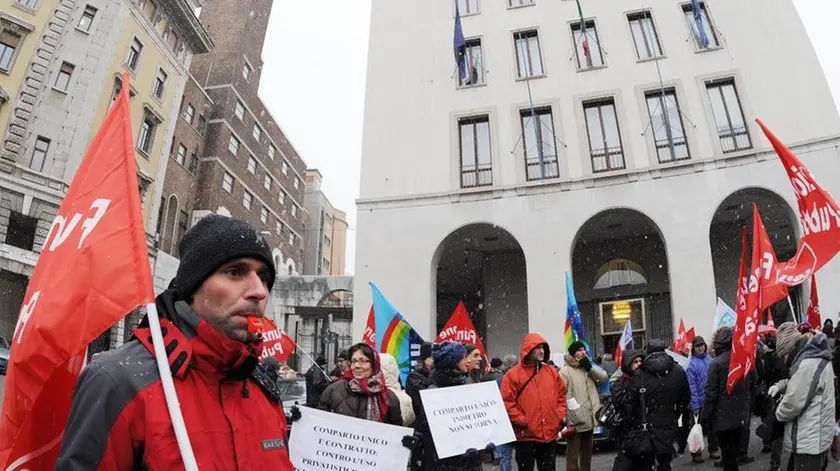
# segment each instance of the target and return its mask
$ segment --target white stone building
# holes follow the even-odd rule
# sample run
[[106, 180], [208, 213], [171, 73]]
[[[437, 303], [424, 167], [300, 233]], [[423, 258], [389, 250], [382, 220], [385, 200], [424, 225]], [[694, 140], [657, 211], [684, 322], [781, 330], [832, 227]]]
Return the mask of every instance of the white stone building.
[[[588, 334], [599, 352], [612, 350], [626, 317], [631, 316], [638, 337], [671, 339], [681, 317], [700, 334], [710, 336], [717, 296], [733, 304], [740, 249], [740, 228], [751, 216], [751, 202], [758, 202], [780, 259], [793, 255], [800, 230], [793, 191], [782, 167], [753, 118], [759, 117], [793, 148], [830, 192], [840, 197], [840, 120], [816, 55], [791, 0], [700, 1], [708, 46], [702, 40], [688, 0], [610, 1], [581, 0], [588, 47], [584, 47], [574, 0], [459, 0], [473, 84], [460, 87], [453, 54], [454, 1], [401, 2], [373, 0], [356, 255], [355, 338], [363, 331], [371, 298], [365, 282], [373, 280], [425, 338], [432, 339], [459, 300], [464, 300], [493, 355], [517, 352], [524, 332], [539, 331], [561, 352], [566, 299], [563, 272], [571, 273]], [[818, 274], [823, 314], [833, 316], [840, 308], [840, 261], [833, 261]], [[795, 289], [790, 297], [797, 310], [807, 307], [807, 291]], [[777, 322], [790, 313], [786, 302], [773, 308]], [[529, 87], [537, 120], [531, 117]]]

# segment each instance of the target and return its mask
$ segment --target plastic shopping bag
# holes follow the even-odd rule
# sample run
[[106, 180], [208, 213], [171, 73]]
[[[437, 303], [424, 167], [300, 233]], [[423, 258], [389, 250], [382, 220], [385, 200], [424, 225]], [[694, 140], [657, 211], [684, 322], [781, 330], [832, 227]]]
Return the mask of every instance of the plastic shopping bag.
[[835, 424], [834, 431], [834, 436], [832, 444], [830, 450], [832, 458], [836, 461], [840, 462], [840, 422]]
[[691, 429], [688, 436], [687, 443], [688, 450], [693, 454], [699, 453], [704, 450], [705, 446], [702, 427], [699, 423], [695, 423], [695, 425]]

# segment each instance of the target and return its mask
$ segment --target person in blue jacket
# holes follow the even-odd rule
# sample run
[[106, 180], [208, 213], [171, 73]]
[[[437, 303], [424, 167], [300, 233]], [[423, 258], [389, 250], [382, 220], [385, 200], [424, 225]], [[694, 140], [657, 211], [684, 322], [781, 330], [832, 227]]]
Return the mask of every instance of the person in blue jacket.
[[[689, 382], [691, 393], [690, 407], [694, 414], [698, 416], [705, 400], [705, 389], [709, 365], [713, 362], [707, 351], [707, 346], [702, 336], [694, 337], [692, 353], [686, 373]], [[719, 454], [716, 437], [713, 431], [703, 430], [709, 436], [709, 453], [711, 458], [715, 459], [719, 459]], [[697, 463], [704, 463], [702, 453], [692, 453], [692, 460]]]

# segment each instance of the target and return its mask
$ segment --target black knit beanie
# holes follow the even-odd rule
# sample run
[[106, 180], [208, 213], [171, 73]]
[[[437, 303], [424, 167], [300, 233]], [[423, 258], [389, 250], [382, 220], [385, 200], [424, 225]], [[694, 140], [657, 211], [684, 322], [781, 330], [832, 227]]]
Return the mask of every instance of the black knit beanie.
[[248, 223], [239, 219], [212, 214], [203, 218], [184, 234], [179, 244], [180, 262], [175, 280], [175, 288], [180, 299], [189, 301], [205, 280], [215, 273], [218, 268], [229, 261], [239, 258], [251, 258], [264, 262], [270, 271], [268, 290], [272, 288], [276, 273], [276, 268], [273, 261], [270, 248], [262, 235]]

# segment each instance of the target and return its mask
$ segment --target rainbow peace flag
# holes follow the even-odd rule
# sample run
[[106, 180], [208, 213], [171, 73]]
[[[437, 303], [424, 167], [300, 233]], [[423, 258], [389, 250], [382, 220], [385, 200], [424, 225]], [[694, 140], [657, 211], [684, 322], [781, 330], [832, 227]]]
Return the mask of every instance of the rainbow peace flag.
[[396, 360], [400, 369], [400, 375], [403, 385], [407, 377], [419, 357], [420, 346], [425, 342], [416, 331], [401, 314], [381, 292], [372, 281], [370, 284], [372, 292], [376, 342], [377, 350], [381, 353], [387, 353], [393, 356]]
[[573, 342], [578, 341], [583, 342], [586, 348], [587, 353], [591, 358], [591, 350], [587, 341], [586, 343], [582, 318], [577, 304], [571, 279], [569, 273], [566, 271], [565, 276], [567, 296], [567, 309], [564, 333], [564, 349], [567, 349]]

